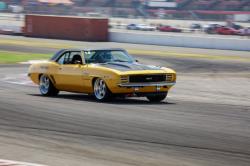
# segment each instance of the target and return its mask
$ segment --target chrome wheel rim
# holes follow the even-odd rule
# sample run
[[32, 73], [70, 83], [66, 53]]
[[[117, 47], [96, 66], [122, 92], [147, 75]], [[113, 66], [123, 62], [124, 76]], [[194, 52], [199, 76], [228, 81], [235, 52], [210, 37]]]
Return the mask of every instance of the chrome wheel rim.
[[106, 86], [105, 82], [101, 79], [97, 79], [95, 82], [94, 87], [94, 93], [97, 99], [101, 100], [101, 99], [105, 98], [106, 92]]
[[47, 94], [49, 90], [50, 84], [49, 78], [46, 76], [42, 75], [40, 78], [40, 82], [39, 87], [41, 94]]

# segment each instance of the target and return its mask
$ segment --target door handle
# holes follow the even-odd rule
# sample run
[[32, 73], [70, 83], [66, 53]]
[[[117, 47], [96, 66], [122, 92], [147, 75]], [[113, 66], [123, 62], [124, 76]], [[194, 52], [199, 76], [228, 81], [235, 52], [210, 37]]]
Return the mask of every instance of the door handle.
[[87, 72], [83, 72], [83, 76], [84, 75], [88, 76], [90, 74]]

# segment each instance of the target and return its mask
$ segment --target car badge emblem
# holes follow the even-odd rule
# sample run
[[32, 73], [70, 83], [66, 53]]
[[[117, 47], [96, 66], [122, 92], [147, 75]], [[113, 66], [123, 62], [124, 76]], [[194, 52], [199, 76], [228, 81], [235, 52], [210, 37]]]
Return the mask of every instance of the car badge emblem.
[[147, 77], [146, 80], [152, 80], [154, 78], [150, 77]]

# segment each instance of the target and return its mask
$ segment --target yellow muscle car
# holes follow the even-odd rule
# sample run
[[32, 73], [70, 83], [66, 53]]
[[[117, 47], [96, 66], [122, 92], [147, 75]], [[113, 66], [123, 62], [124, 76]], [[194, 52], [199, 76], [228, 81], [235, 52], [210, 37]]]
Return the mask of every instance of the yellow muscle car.
[[29, 69], [28, 75], [34, 83], [39, 84], [39, 89], [42, 95], [49, 96], [57, 95], [60, 91], [64, 91], [84, 93], [92, 95], [99, 101], [103, 101], [108, 99], [113, 96], [132, 97], [132, 96], [147, 97], [150, 102], [159, 102], [165, 99], [170, 89], [176, 82], [176, 74], [174, 70], [167, 68], [141, 64], [127, 53], [124, 49], [91, 49], [86, 50], [70, 49], [64, 49], [57, 52], [49, 61], [31, 65]]

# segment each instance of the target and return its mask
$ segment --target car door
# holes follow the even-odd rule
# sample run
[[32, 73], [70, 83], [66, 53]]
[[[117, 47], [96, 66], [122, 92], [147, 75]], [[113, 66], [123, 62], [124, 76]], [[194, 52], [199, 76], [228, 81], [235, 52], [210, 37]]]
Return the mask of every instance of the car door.
[[79, 51], [66, 51], [68, 52], [64, 52], [58, 60], [57, 62], [58, 64], [58, 68], [56, 73], [54, 77], [56, 82], [57, 87], [61, 90], [77, 92], [83, 92], [84, 90], [84, 80], [83, 75], [84, 65], [82, 64], [74, 64], [73, 65], [72, 60], [75, 55], [81, 55], [81, 52]]

